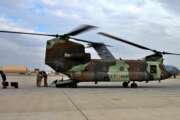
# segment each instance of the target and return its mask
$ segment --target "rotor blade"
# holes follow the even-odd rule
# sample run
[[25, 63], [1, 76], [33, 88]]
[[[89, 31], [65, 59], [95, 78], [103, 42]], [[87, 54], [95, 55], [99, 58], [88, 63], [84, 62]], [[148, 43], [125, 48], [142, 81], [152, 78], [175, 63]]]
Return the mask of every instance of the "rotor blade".
[[8, 33], [19, 34], [25, 34], [32, 35], [45, 36], [58, 37], [60, 35], [51, 34], [47, 34], [39, 33], [35, 33], [23, 32], [9, 31], [1, 30], [0, 32], [4, 33]]
[[139, 45], [135, 43], [122, 39], [109, 34], [103, 32], [99, 32], [98, 34], [111, 38], [115, 40], [120, 41], [133, 46], [137, 47], [141, 49], [148, 50], [155, 52], [159, 52], [153, 49], [151, 49], [141, 45]]
[[89, 31], [89, 30], [97, 28], [96, 26], [88, 25], [81, 25], [80, 27], [64, 35], [69, 36], [74, 36], [79, 34], [83, 32]]
[[163, 50], [163, 52], [155, 50], [156, 49], [152, 49], [138, 44], [125, 40], [114, 36], [103, 32], [99, 32], [98, 34], [111, 38], [125, 43], [131, 45], [145, 50], [149, 50], [155, 53], [157, 53], [165, 55], [180, 55], [180, 54], [176, 53], [164, 52]]
[[[36, 35], [40, 36], [44, 36], [57, 37], [62, 37], [63, 35], [53, 34], [39, 33], [24, 32], [11, 31], [1, 30], [0, 31], [2, 33], [6, 33], [21, 34]], [[95, 26], [87, 25], [83, 25], [81, 26], [77, 29], [67, 34], [65, 34], [65, 36], [73, 36], [81, 33], [92, 29], [97, 28]]]
[[72, 37], [69, 37], [72, 39], [77, 41], [84, 42], [94, 45], [106, 45], [104, 46], [113, 47], [110, 45], [99, 42], [94, 42], [80, 39]]
[[176, 53], [164, 52], [165, 51], [161, 52], [162, 54], [167, 55], [180, 55], [180, 54]]

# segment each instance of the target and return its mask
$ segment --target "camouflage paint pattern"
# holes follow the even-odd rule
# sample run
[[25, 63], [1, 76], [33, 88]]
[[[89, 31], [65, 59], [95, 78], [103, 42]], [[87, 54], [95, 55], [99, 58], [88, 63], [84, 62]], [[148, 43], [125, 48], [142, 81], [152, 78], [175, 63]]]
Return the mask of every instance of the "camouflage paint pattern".
[[121, 81], [129, 81], [129, 70], [128, 72], [129, 66], [126, 62], [126, 61], [121, 60], [117, 60], [116, 63], [117, 64], [110, 65], [109, 68], [108, 72], [108, 76], [111, 82], [112, 81], [118, 81], [116, 80]]
[[90, 55], [89, 53], [85, 53], [84, 46], [80, 44], [73, 42], [70, 41], [65, 39], [62, 40], [58, 38], [56, 38], [54, 39], [48, 40], [47, 43], [45, 59], [45, 63], [48, 65], [57, 72], [64, 72], [70, 69], [74, 66], [81, 64], [84, 64], [90, 61]]
[[115, 60], [95, 59], [91, 59], [91, 58], [90, 54], [85, 52], [85, 50], [84, 46], [78, 43], [73, 42], [66, 39], [61, 40], [58, 38], [56, 38], [48, 41], [47, 40], [46, 57], [45, 61], [47, 65], [48, 65], [57, 72], [61, 72], [65, 74], [71, 78], [73, 80], [75, 80], [81, 82], [87, 82], [92, 81], [96, 82], [101, 81], [117, 81], [121, 82], [128, 81], [144, 81], [159, 80], [164, 79], [169, 77], [169, 75], [164, 68], [162, 61], [163, 60], [160, 55], [152, 55], [147, 57], [143, 60]]

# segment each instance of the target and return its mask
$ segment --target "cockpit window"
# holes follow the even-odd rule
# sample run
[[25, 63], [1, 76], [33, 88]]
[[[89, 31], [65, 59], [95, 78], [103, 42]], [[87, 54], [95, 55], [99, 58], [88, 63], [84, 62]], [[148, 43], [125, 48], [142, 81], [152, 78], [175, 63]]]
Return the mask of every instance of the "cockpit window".
[[156, 65], [150, 65], [150, 73], [157, 73], [157, 69]]

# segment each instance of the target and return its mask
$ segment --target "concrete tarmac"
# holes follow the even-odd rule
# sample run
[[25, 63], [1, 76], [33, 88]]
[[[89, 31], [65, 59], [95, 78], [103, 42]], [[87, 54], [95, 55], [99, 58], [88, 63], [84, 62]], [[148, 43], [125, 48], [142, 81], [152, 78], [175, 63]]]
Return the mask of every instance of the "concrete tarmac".
[[[36, 76], [7, 76], [7, 78], [10, 82], [13, 81], [19, 81], [19, 89], [17, 89], [10, 87], [7, 89], [0, 89], [0, 120], [161, 120], [180, 120], [180, 78], [161, 81], [161, 83], [156, 82], [144, 83], [138, 83], [139, 87], [135, 89], [129, 88], [122, 88], [121, 83], [99, 83], [98, 85], [94, 85], [94, 83], [80, 83], [77, 88], [56, 88], [50, 87], [46, 88], [42, 87], [38, 89], [35, 84], [36, 82]], [[49, 77], [49, 83], [57, 77]]]

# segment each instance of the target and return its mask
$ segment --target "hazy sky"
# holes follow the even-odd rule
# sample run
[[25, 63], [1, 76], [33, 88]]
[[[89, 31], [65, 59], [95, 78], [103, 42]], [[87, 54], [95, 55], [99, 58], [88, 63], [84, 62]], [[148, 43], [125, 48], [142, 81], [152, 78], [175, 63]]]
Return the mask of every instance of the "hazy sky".
[[[175, 52], [180, 53], [180, 0], [108, 0], [0, 0], [0, 30], [10, 30], [31, 32], [57, 33], [62, 34], [67, 32], [82, 24], [89, 24], [98, 26], [99, 29], [79, 35], [76, 37], [92, 41], [104, 42], [113, 45], [114, 47], [109, 48], [117, 58], [133, 59], [142, 58], [146, 55], [151, 54], [151, 52], [145, 51], [98, 35], [96, 33], [100, 31], [107, 32], [133, 42], [152, 48], [163, 51]], [[12, 64], [25, 65], [32, 68], [36, 67], [45, 68], [49, 68], [44, 63], [45, 48], [46, 42], [51, 37], [45, 37], [22, 35], [13, 35], [0, 33], [0, 65]], [[180, 56], [172, 56], [164, 56], [166, 64], [171, 64], [180, 67]], [[97, 58], [95, 51], [91, 49], [87, 49], [88, 52], [92, 52], [92, 57]]]

